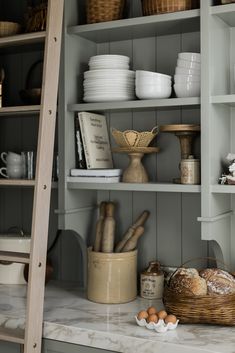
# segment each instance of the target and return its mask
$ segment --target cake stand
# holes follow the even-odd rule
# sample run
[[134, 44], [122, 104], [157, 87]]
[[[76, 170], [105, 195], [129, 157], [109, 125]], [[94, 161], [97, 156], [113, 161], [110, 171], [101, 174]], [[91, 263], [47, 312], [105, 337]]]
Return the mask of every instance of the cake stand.
[[149, 180], [147, 172], [145, 168], [142, 163], [142, 159], [145, 154], [155, 153], [159, 153], [159, 148], [155, 147], [117, 147], [119, 148], [114, 148], [112, 151], [116, 153], [126, 153], [129, 157], [130, 160], [127, 168], [123, 173], [122, 181], [128, 183], [147, 183]]
[[[174, 124], [176, 125], [170, 124], [172, 125], [163, 125], [160, 127], [160, 131], [163, 132], [173, 133], [178, 137], [180, 144], [181, 156], [181, 160], [184, 159], [188, 159], [190, 155], [193, 155], [193, 141], [197, 134], [200, 133], [200, 125], [188, 124]], [[179, 178], [172, 179], [174, 183], [181, 183]]]
[[181, 155], [181, 159], [186, 159], [191, 155], [192, 155], [193, 140], [195, 137], [200, 131], [200, 125], [186, 124], [179, 124], [175, 125], [164, 125], [160, 127], [160, 131], [163, 132], [174, 133], [178, 138], [180, 143]]

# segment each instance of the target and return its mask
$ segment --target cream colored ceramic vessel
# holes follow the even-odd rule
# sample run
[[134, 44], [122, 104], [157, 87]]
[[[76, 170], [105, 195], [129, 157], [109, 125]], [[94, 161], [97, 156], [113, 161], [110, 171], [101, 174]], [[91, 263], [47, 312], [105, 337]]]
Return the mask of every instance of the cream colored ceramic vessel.
[[104, 303], [113, 304], [130, 302], [136, 298], [137, 294], [137, 250], [124, 253], [105, 253], [92, 251], [92, 248], [88, 248], [88, 289], [87, 296], [89, 300], [99, 303]]

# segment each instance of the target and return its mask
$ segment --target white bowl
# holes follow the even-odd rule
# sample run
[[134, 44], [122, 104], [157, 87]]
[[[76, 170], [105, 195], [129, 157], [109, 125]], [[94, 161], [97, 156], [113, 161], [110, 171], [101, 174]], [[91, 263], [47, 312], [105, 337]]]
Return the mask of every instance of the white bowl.
[[178, 54], [178, 58], [181, 59], [185, 60], [190, 61], [201, 63], [201, 54], [199, 53], [195, 53], [183, 52]]
[[94, 78], [92, 79], [99, 78], [118, 78], [123, 77], [134, 78], [135, 76], [135, 72], [130, 70], [114, 69], [102, 69], [98, 70], [93, 70], [84, 72], [84, 75], [85, 79], [88, 78]]
[[199, 70], [194, 69], [190, 69], [179, 67], [177, 66], [175, 70], [175, 74], [191, 75], [194, 75], [201, 76], [201, 71]]
[[174, 88], [176, 95], [178, 98], [189, 97], [196, 97], [200, 96], [200, 82], [191, 82], [187, 83], [183, 83], [179, 84], [180, 83], [174, 84]]
[[201, 64], [196, 62], [184, 60], [182, 59], [178, 59], [177, 62], [177, 66], [189, 69], [193, 69], [200, 70], [201, 68]]
[[130, 59], [128, 56], [120, 55], [111, 54], [108, 54], [104, 55], [97, 55], [90, 57], [89, 62], [104, 62], [104, 61], [127, 62], [129, 63]]
[[200, 76], [192, 75], [183, 75], [177, 74], [179, 75], [174, 75], [174, 81], [175, 83], [179, 83], [196, 82], [200, 82], [201, 80]]
[[150, 84], [150, 81], [160, 80], [167, 81], [171, 81], [171, 76], [164, 74], [156, 72], [147, 71], [141, 70], [137, 70], [136, 73], [136, 79], [139, 80], [148, 81]]
[[165, 98], [169, 98], [171, 94], [172, 90], [172, 89], [171, 85], [144, 85], [136, 87], [136, 96], [140, 99], [152, 99]]

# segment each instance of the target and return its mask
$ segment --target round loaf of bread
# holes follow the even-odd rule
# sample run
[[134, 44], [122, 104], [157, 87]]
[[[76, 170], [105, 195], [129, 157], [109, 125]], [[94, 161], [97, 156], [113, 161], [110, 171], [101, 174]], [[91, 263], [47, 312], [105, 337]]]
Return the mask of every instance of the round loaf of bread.
[[207, 294], [207, 286], [206, 281], [205, 279], [200, 277], [198, 272], [196, 269], [192, 268], [179, 268], [175, 274], [173, 276], [170, 281], [170, 288], [176, 292], [174, 293], [185, 295], [193, 295], [198, 296]]
[[235, 293], [235, 278], [230, 274], [226, 271], [216, 268], [211, 268], [209, 269], [205, 269], [200, 271], [200, 276], [205, 279], [207, 284], [208, 294], [231, 294]]

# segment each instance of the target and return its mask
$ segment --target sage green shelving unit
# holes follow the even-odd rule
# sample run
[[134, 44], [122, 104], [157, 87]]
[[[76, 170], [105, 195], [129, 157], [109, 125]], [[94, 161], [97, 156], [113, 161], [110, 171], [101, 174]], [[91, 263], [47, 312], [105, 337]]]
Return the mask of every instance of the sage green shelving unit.
[[[59, 111], [61, 116], [59, 127], [60, 180], [59, 189], [59, 228], [76, 232], [83, 246], [84, 266], [86, 259], [85, 249], [93, 240], [97, 204], [102, 200], [112, 199], [119, 205], [117, 219], [118, 226], [117, 239], [143, 209], [149, 209], [152, 213], [146, 229], [146, 234], [140, 244], [139, 268], [143, 269], [149, 260], [157, 258], [164, 264], [176, 266], [189, 259], [196, 257], [205, 257], [213, 251], [216, 257], [235, 267], [235, 254], [232, 254], [232, 227], [234, 200], [232, 195], [235, 189], [231, 186], [217, 185], [221, 170], [221, 162], [234, 147], [232, 133], [234, 129], [232, 117], [235, 99], [235, 83], [229, 79], [228, 70], [232, 73], [235, 60], [233, 49], [235, 5], [214, 6], [210, 0], [201, 0], [201, 9], [154, 16], [141, 17], [140, 1], [132, 1], [130, 18], [117, 21], [87, 25], [79, 23], [83, 2], [71, 0], [65, 4], [64, 43]], [[202, 185], [189, 186], [173, 184], [171, 180], [179, 175], [178, 165], [180, 160], [179, 143], [175, 137], [169, 134], [160, 134], [156, 139], [161, 151], [158, 155], [146, 157], [144, 163], [150, 175], [151, 182], [147, 184], [99, 184], [79, 183], [69, 176], [69, 172], [75, 165], [74, 130], [74, 115], [79, 111], [89, 111], [103, 113], [107, 116], [109, 126], [123, 130], [129, 128], [140, 130], [152, 128], [156, 124], [161, 125], [171, 123], [201, 123], [201, 137], [195, 140], [195, 155], [201, 158]], [[121, 54], [130, 56], [133, 70], [139, 69], [162, 72], [173, 76], [176, 64], [177, 56], [180, 51], [193, 51], [202, 53], [202, 74], [201, 97], [183, 98], [174, 98], [155, 100], [139, 100], [124, 102], [84, 103], [82, 85], [84, 71], [88, 70], [88, 60], [94, 54]], [[114, 155], [115, 167], [125, 168], [127, 161], [124, 156]], [[207, 240], [211, 240], [211, 249]]]

